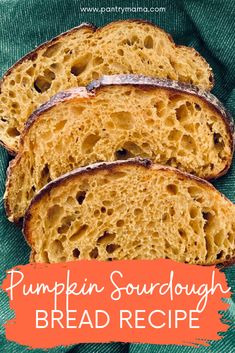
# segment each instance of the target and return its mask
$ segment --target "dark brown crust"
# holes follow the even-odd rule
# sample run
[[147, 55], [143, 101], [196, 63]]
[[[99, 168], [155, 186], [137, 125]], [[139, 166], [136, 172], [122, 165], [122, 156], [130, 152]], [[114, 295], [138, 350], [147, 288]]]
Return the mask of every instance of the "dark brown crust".
[[[148, 159], [141, 158], [137, 157], [138, 158], [134, 158], [122, 161], [108, 162], [95, 163], [86, 167], [77, 168], [71, 172], [67, 173], [52, 181], [41, 189], [31, 202], [31, 203], [26, 212], [23, 223], [23, 233], [28, 244], [32, 247], [31, 235], [28, 226], [30, 220], [32, 216], [31, 209], [33, 212], [33, 208], [54, 188], [62, 187], [66, 183], [81, 176], [95, 174], [100, 171], [109, 171], [113, 172], [117, 168], [123, 165], [133, 165], [139, 167], [151, 169], [161, 170], [174, 173], [177, 175], [180, 180], [193, 180], [201, 185], [206, 188], [222, 197], [227, 201], [229, 206], [233, 206], [234, 207], [233, 203], [222, 194], [211, 184], [207, 181], [196, 176], [181, 171], [175, 168], [171, 167], [154, 164]], [[229, 260], [217, 265], [223, 267], [231, 265], [235, 263], [235, 256]]]
[[[233, 119], [229, 113], [218, 99], [212, 94], [189, 84], [179, 82], [170, 80], [153, 78], [142, 75], [136, 75], [130, 74], [128, 75], [116, 75], [104, 76], [98, 80], [91, 82], [87, 87], [87, 92], [83, 92], [84, 96], [88, 97], [96, 94], [96, 92], [104, 87], [110, 86], [123, 85], [137, 86], [144, 90], [157, 88], [170, 90], [175, 93], [183, 93], [198, 97], [204, 101], [208, 106], [221, 116], [230, 140], [231, 157], [226, 166], [218, 175], [211, 175], [206, 178], [209, 180], [216, 179], [225, 174], [231, 166], [234, 149], [234, 124]], [[53, 97], [49, 101], [38, 108], [29, 118], [22, 133], [20, 141], [20, 145], [23, 145], [23, 141], [25, 136], [28, 132], [33, 124], [37, 121], [42, 114], [51, 109], [59, 103], [67, 100], [74, 99], [77, 97], [81, 97], [81, 88], [75, 88], [64, 92], [60, 92]]]
[[[204, 58], [193, 48], [181, 45], [177, 45], [174, 41], [171, 35], [150, 21], [138, 19], [131, 19], [127, 20], [121, 20], [115, 21], [98, 28], [94, 24], [84, 23], [74, 28], [62, 33], [50, 40], [43, 43], [20, 59], [13, 65], [9, 68], [0, 81], [0, 94], [1, 92], [1, 87], [6, 77], [10, 75], [13, 70], [23, 62], [30, 60], [32, 61], [36, 59], [38, 54], [37, 53], [43, 49], [51, 45], [56, 41], [61, 38], [65, 37], [75, 32], [85, 28], [90, 29], [92, 33], [94, 33], [113, 26], [117, 23], [133, 23], [133, 22], [141, 24], [148, 24], [164, 33], [175, 47], [176, 48], [185, 48], [189, 49], [195, 53], [197, 57], [198, 55], [208, 67], [210, 74], [209, 80], [211, 84], [208, 88], [208, 90], [213, 88], [214, 84], [214, 78], [212, 70], [210, 66]], [[0, 140], [0, 144], [5, 148], [12, 154], [16, 154], [16, 151], [13, 150], [8, 146]]]

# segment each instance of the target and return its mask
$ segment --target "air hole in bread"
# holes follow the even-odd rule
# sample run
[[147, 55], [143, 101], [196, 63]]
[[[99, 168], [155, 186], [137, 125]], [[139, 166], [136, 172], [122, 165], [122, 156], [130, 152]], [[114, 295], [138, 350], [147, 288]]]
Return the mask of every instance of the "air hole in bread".
[[189, 151], [194, 152], [196, 152], [196, 144], [193, 138], [189, 135], [184, 135], [181, 140], [182, 147]]
[[19, 104], [17, 102], [13, 102], [12, 104], [12, 108], [17, 109], [19, 108]]
[[161, 222], [166, 222], [170, 221], [170, 218], [168, 213], [164, 213], [162, 216], [161, 220], [163, 221]]
[[215, 144], [216, 149], [220, 149], [222, 150], [224, 148], [225, 144], [221, 135], [222, 134], [216, 133], [214, 133], [213, 136], [214, 146]]
[[96, 246], [95, 248], [90, 251], [89, 255], [91, 259], [96, 259], [97, 258], [99, 254], [98, 249]]
[[223, 244], [224, 240], [225, 236], [224, 238], [224, 234], [223, 230], [220, 230], [219, 232], [215, 234], [214, 239], [214, 241], [216, 245], [221, 247]]
[[173, 216], [175, 215], [175, 210], [173, 206], [171, 206], [169, 212], [170, 215]]
[[59, 131], [63, 129], [67, 121], [65, 120], [61, 120], [63, 121], [59, 121], [55, 126], [55, 131]]
[[165, 113], [166, 106], [167, 106], [166, 102], [159, 100], [158, 102], [154, 103], [154, 106], [157, 112], [157, 114], [159, 117], [163, 117]]
[[185, 238], [187, 237], [186, 232], [184, 229], [180, 228], [179, 230], [178, 228], [178, 232], [180, 236], [180, 237]]
[[112, 119], [117, 129], [118, 128], [126, 130], [132, 129], [134, 125], [132, 114], [129, 112], [123, 111], [119, 111], [121, 112], [115, 112], [110, 114], [110, 116]]
[[198, 208], [194, 207], [191, 207], [189, 211], [190, 213], [190, 217], [192, 218], [196, 218], [198, 214]]
[[196, 199], [198, 200], [198, 195], [199, 197], [202, 193], [202, 190], [200, 188], [192, 186], [191, 186], [189, 187], [188, 188], [188, 192], [193, 199], [197, 198]]
[[193, 219], [189, 222], [189, 224], [190, 226], [194, 232], [194, 233], [199, 234], [200, 234], [201, 229], [200, 224], [198, 221], [199, 220]]
[[50, 172], [48, 164], [45, 164], [41, 172], [41, 178], [40, 176], [41, 185], [43, 186], [51, 181]]
[[168, 137], [170, 141], [178, 141], [182, 135], [182, 132], [176, 129], [174, 129], [169, 133]]
[[3, 122], [7, 122], [8, 120], [8, 118], [4, 116], [5, 117], [1, 117], [0, 120]]
[[9, 91], [9, 95], [11, 98], [15, 98], [16, 97], [16, 93], [12, 91]]
[[94, 71], [93, 71], [91, 75], [93, 80], [95, 80], [99, 78], [100, 76], [100, 74], [98, 72]]
[[[135, 143], [131, 141], [128, 141], [123, 144], [123, 148], [128, 151], [129, 151], [129, 155], [132, 156], [137, 156], [142, 155], [143, 157], [143, 151], [138, 144]], [[146, 144], [145, 147], [147, 146]]]
[[126, 173], [124, 172], [113, 172], [112, 177], [113, 181], [115, 179], [119, 179], [125, 177], [126, 175]]
[[48, 47], [42, 55], [42, 56], [50, 58], [56, 55], [60, 49], [62, 45], [62, 43], [58, 43], [54, 44]]
[[144, 44], [145, 48], [150, 49], [154, 48], [153, 47], [153, 38], [151, 36], [147, 36], [144, 41]]
[[99, 217], [100, 215], [100, 211], [98, 209], [94, 211], [94, 215], [95, 217]]
[[42, 256], [43, 262], [48, 263], [50, 263], [48, 253], [47, 251], [43, 251], [42, 254]]
[[63, 252], [64, 248], [62, 242], [59, 240], [57, 239], [53, 241], [50, 246], [50, 251], [51, 255], [56, 256], [57, 256], [61, 253]]
[[[20, 135], [20, 133], [16, 127], [11, 127], [7, 129], [7, 132], [10, 137], [16, 137]], [[4, 120], [2, 119], [1, 119], [2, 121]]]
[[120, 247], [120, 245], [116, 244], [108, 244], [106, 247], [106, 251], [110, 254], [114, 252], [114, 251]]
[[199, 104], [195, 103], [194, 106], [197, 111], [201, 111], [201, 106]]
[[70, 155], [68, 158], [69, 162], [73, 163], [71, 164], [73, 165], [76, 161], [74, 157]]
[[185, 105], [181, 105], [180, 107], [175, 109], [176, 117], [178, 121], [182, 123], [183, 122], [186, 120], [187, 120], [188, 116], [188, 113], [186, 108]]
[[46, 69], [44, 72], [44, 77], [49, 81], [50, 81], [54, 80], [56, 76], [54, 72], [49, 69]]
[[165, 125], [169, 127], [173, 127], [175, 124], [175, 120], [172, 116], [168, 116], [170, 117], [167, 117], [165, 121]]
[[34, 86], [35, 90], [39, 93], [42, 93], [48, 90], [51, 86], [52, 81], [55, 79], [55, 73], [52, 71], [48, 69], [47, 69], [44, 71], [44, 75], [39, 75], [34, 82]]
[[66, 233], [69, 228], [69, 225], [65, 224], [61, 225], [59, 228], [58, 226], [57, 232], [60, 234]]
[[140, 208], [136, 208], [135, 210], [134, 208], [134, 215], [136, 216], [140, 216], [143, 212], [144, 211]]
[[84, 153], [88, 153], [92, 152], [93, 149], [96, 144], [100, 139], [100, 136], [97, 134], [91, 134], [87, 136], [84, 140], [82, 144], [82, 150]]
[[103, 200], [103, 202], [102, 202], [104, 206], [110, 206], [112, 202], [110, 201], [112, 200]]
[[30, 81], [30, 79], [28, 77], [24, 76], [21, 81], [22, 86], [27, 87], [29, 85]]
[[84, 235], [85, 235], [86, 232], [88, 228], [88, 225], [84, 224], [86, 225], [82, 225], [74, 234], [70, 235], [72, 236], [68, 239], [73, 242], [78, 240], [79, 239]]
[[78, 258], [79, 258], [80, 254], [80, 252], [78, 248], [75, 248], [73, 251], [73, 257]]
[[116, 235], [115, 233], [110, 233], [107, 231], [105, 231], [102, 236], [101, 236], [97, 239], [97, 243], [98, 245], [102, 244], [106, 244], [110, 243], [115, 239]]
[[166, 188], [167, 191], [172, 195], [176, 195], [178, 191], [178, 189], [177, 185], [173, 184], [168, 184]]
[[39, 93], [43, 93], [43, 92], [48, 90], [50, 88], [51, 84], [51, 83], [46, 80], [43, 76], [38, 76], [38, 77], [34, 82], [34, 86], [35, 90]]
[[93, 60], [93, 64], [95, 65], [99, 65], [103, 63], [104, 61], [102, 57], [95, 57]]
[[123, 227], [124, 225], [124, 220], [119, 220], [116, 222], [116, 226], [119, 227]]
[[127, 149], [123, 148], [120, 149], [115, 152], [115, 159], [118, 160], [123, 160], [133, 157], [133, 156]]
[[74, 63], [71, 68], [71, 72], [74, 76], [78, 76], [82, 74], [86, 69], [88, 64], [91, 59], [91, 55], [90, 54], [86, 54]]
[[83, 201], [84, 201], [86, 196], [86, 192], [84, 191], [79, 191], [76, 195], [76, 199], [79, 204], [82, 205]]
[[118, 49], [117, 51], [118, 55], [123, 56], [124, 55], [124, 51], [122, 49]]
[[221, 259], [223, 257], [224, 253], [223, 249], [222, 252], [221, 250], [218, 254], [217, 252], [216, 259]]
[[210, 212], [202, 212], [202, 215], [203, 219], [207, 222], [211, 219], [212, 215]]
[[166, 239], [164, 240], [165, 244], [165, 248], [167, 249], [171, 248], [171, 246], [168, 240]]
[[61, 220], [61, 225], [57, 230], [59, 234], [61, 234], [66, 233], [71, 225], [71, 223], [75, 220], [75, 216], [69, 215], [64, 217]]
[[64, 211], [63, 207], [59, 206], [61, 205], [56, 204], [54, 205], [48, 209], [47, 213], [47, 217], [51, 225], [53, 225], [60, 217], [63, 213]]

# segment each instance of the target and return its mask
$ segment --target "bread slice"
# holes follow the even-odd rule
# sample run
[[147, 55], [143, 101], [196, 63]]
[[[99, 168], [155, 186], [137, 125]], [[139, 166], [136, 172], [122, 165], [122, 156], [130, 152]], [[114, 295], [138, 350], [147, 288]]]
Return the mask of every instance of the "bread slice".
[[25, 122], [31, 113], [43, 103], [58, 92], [76, 86], [82, 86], [104, 74], [134, 73], [188, 82], [208, 90], [213, 87], [213, 78], [211, 69], [205, 60], [192, 48], [181, 46], [176, 46], [170, 35], [149, 22], [138, 20], [117, 21], [98, 29], [91, 24], [84, 24], [58, 36], [50, 41], [43, 44], [16, 63], [4, 76], [1, 84], [0, 95], [1, 106], [0, 115], [0, 142], [12, 153], [17, 152], [19, 138]]
[[168, 258], [185, 263], [206, 265], [233, 261], [235, 256], [235, 206], [215, 189], [212, 185], [205, 181], [189, 174], [184, 173], [174, 168], [156, 165], [145, 159], [130, 160], [96, 164], [75, 170], [50, 183], [41, 190], [33, 200], [26, 214], [24, 224], [24, 233], [33, 253], [31, 260], [38, 262], [47, 262], [51, 263], [81, 259], [115, 260], [132, 259], [145, 259]]
[[149, 158], [156, 163], [173, 166], [207, 179], [214, 178], [225, 173], [231, 164], [233, 150], [232, 121], [224, 110], [212, 95], [202, 93], [197, 89], [192, 90], [189, 86], [183, 86], [175, 83], [139, 76], [120, 75], [104, 78], [91, 84], [88, 89], [80, 88], [58, 94], [48, 103], [37, 110], [31, 117], [27, 123], [16, 159], [10, 164], [6, 189], [5, 200], [7, 214], [10, 221], [17, 221], [23, 216], [32, 198], [46, 183], [75, 168], [99, 161], [110, 161], [138, 156]]

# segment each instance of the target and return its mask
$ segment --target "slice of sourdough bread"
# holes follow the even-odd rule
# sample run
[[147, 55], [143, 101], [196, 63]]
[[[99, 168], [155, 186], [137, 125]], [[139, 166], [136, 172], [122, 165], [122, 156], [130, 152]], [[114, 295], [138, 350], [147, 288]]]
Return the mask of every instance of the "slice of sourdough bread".
[[27, 240], [32, 249], [32, 260], [36, 262], [56, 262], [83, 259], [114, 260], [119, 259], [145, 259], [168, 258], [185, 263], [206, 265], [233, 261], [235, 254], [235, 206], [215, 189], [212, 185], [205, 181], [189, 174], [184, 173], [174, 168], [156, 165], [145, 159], [130, 159], [130, 160], [96, 164], [88, 167], [75, 170], [48, 184], [36, 195], [27, 211], [24, 222], [24, 233]]
[[208, 93], [203, 93], [199, 90], [186, 85], [182, 86], [177, 83], [133, 75], [115, 75], [106, 77], [89, 85], [88, 90], [80, 88], [57, 94], [51, 101], [40, 108], [33, 114], [27, 123], [16, 160], [12, 161], [9, 168], [5, 197], [5, 202], [8, 218], [12, 221], [17, 221], [23, 216], [32, 198], [46, 183], [75, 168], [99, 161], [110, 161], [138, 156], [150, 158], [153, 162], [172, 166], [197, 175], [206, 179], [215, 178], [225, 173], [231, 164], [233, 150], [232, 121], [215, 97]]
[[83, 24], [43, 44], [20, 60], [5, 74], [1, 83], [0, 98], [1, 103], [0, 124], [0, 142], [12, 153], [17, 152], [19, 138], [25, 122], [29, 116], [36, 108], [58, 92], [76, 86], [82, 86], [104, 74], [132, 73], [149, 75], [155, 77], [166, 78], [194, 84], [210, 91], [213, 85], [213, 78], [211, 69], [205, 60], [192, 48], [181, 46], [176, 46], [171, 37], [161, 29], [150, 23], [139, 20], [116, 21], [98, 30], [91, 24]]

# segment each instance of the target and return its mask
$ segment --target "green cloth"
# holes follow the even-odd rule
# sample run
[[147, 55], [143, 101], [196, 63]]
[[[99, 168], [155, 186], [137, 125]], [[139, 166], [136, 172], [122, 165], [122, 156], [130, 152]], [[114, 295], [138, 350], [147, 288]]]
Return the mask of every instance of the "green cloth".
[[[0, 76], [18, 59], [36, 46], [58, 34], [83, 22], [93, 22], [97, 27], [117, 19], [139, 18], [151, 20], [171, 34], [177, 43], [194, 47], [205, 57], [212, 67], [215, 74], [216, 85], [213, 91], [231, 112], [235, 116], [235, 14], [235, 5], [234, 0], [209, 0], [149, 1], [145, 0], [127, 1], [81, 0], [0, 0]], [[202, 353], [206, 352], [235, 353], [235, 336], [234, 328], [230, 328], [222, 340], [213, 342], [210, 347], [195, 348], [180, 346], [151, 345], [114, 343], [106, 344], [84, 344], [71, 347], [50, 349], [49, 352], [120, 353], [151, 353], [155, 352], [162, 353], [174, 352], [191, 353]], [[29, 249], [23, 238], [20, 228], [6, 220], [2, 198], [4, 194], [6, 170], [10, 157], [4, 149], [0, 147], [0, 260], [1, 266], [0, 283], [5, 275], [5, 271], [15, 265], [28, 263]], [[9, 308], [7, 294], [0, 292], [0, 353], [23, 353], [29, 350], [25, 347], [5, 340], [2, 324], [13, 315]], [[95, 12], [81, 12], [80, 7], [110, 7], [114, 6], [131, 7], [166, 7], [166, 11], [162, 13], [138, 12], [107, 12], [102, 14]], [[235, 164], [227, 174], [215, 183], [216, 187], [235, 203]], [[235, 293], [235, 266], [225, 270], [229, 285]], [[235, 323], [235, 297], [233, 296], [234, 301], [230, 300], [230, 310], [226, 312], [225, 317]], [[45, 350], [33, 350], [33, 352], [45, 352]]]

